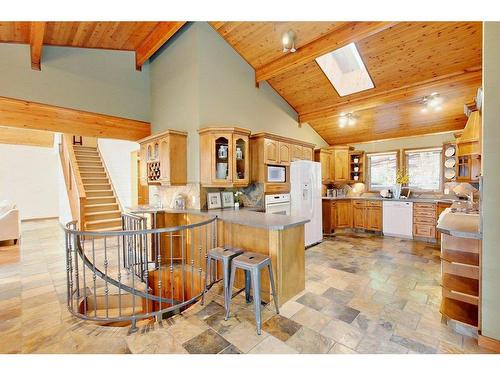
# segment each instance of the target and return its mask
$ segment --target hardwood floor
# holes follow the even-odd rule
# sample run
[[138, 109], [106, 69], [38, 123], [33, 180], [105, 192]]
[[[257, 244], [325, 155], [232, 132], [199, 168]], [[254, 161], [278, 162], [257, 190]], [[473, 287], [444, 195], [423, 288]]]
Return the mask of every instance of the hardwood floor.
[[439, 311], [440, 295], [439, 250], [435, 245], [389, 238], [353, 234], [335, 236], [306, 251], [306, 290], [282, 306], [278, 317], [270, 305], [263, 309], [263, 332], [261, 336], [256, 335], [252, 306], [246, 304], [241, 294], [232, 301], [232, 313], [229, 321], [224, 321], [223, 301], [220, 285], [216, 285], [209, 293], [205, 306], [195, 305], [183, 314], [159, 323], [143, 324], [136, 334], [128, 334], [128, 327], [105, 327], [73, 318], [66, 308], [66, 275], [63, 231], [56, 219], [23, 223], [19, 261], [0, 264], [0, 353], [489, 353], [478, 346], [476, 338], [467, 335], [468, 331], [460, 327], [460, 334], [441, 322]]

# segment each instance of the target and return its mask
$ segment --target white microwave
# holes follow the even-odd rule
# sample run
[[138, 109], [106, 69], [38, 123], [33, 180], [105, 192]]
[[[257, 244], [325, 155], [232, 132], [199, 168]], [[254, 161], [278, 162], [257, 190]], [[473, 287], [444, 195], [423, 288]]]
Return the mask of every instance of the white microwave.
[[268, 166], [267, 169], [267, 182], [278, 183], [282, 183], [286, 182], [286, 167], [282, 166]]

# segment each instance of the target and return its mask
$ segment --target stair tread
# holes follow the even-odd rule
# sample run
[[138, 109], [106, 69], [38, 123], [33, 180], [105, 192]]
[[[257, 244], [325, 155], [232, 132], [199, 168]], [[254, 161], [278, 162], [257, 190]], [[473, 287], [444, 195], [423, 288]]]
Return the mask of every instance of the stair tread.
[[121, 221], [121, 218], [111, 218], [107, 219], [103, 219], [87, 221], [86, 222], [87, 226], [89, 224], [97, 224], [110, 222]]
[[97, 215], [102, 214], [119, 213], [121, 214], [121, 211], [119, 210], [110, 210], [106, 211], [101, 211], [85, 213], [85, 216]]

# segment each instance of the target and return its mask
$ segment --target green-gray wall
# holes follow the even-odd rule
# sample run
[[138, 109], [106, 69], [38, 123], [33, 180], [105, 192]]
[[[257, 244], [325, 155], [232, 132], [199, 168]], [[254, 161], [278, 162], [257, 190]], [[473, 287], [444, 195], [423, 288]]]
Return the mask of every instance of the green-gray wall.
[[222, 37], [205, 22], [197, 22], [187, 26], [151, 60], [152, 124], [153, 134], [168, 128], [188, 131], [188, 181], [193, 182], [199, 181], [199, 141], [197, 129], [208, 125], [235, 126], [250, 129], [253, 133], [264, 131], [314, 143], [319, 146], [326, 146], [326, 142], [308, 125], [298, 126], [296, 112], [266, 83], [262, 83], [259, 89], [255, 87], [254, 69], [244, 61]]
[[500, 22], [486, 22], [484, 26], [484, 52], [483, 61], [484, 99], [483, 122], [483, 185], [482, 206], [483, 228], [482, 271], [482, 295], [481, 299], [482, 313], [482, 334], [500, 341], [500, 215], [500, 132], [500, 72]]
[[150, 107], [150, 79], [148, 63], [143, 68], [143, 72], [135, 71], [135, 58], [133, 52], [44, 46], [43, 50], [41, 71], [32, 70], [29, 45], [2, 43], [0, 47], [0, 96], [10, 97], [49, 104], [145, 121], [149, 121]]

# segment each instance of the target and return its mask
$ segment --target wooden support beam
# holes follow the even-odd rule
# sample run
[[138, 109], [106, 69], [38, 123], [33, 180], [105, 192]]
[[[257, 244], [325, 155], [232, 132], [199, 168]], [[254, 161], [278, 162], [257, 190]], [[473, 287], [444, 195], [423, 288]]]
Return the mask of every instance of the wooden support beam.
[[350, 22], [345, 26], [331, 32], [312, 42], [298, 48], [295, 53], [288, 53], [269, 63], [256, 69], [256, 78], [258, 82], [270, 79], [311, 61], [320, 56], [354, 42], [357, 42], [382, 31], [394, 26], [398, 22]]
[[142, 42], [136, 49], [136, 69], [141, 70], [142, 65], [165, 43], [187, 22], [159, 22], [158, 24], [146, 38]]
[[42, 130], [92, 137], [103, 138], [111, 138], [135, 141], [150, 135], [150, 123], [101, 114], [43, 104], [5, 97], [0, 97], [0, 124], [4, 126], [11, 127]]
[[30, 48], [31, 62], [31, 66], [33, 70], [41, 70], [41, 59], [44, 37], [46, 25], [46, 22], [31, 22], [30, 27]]
[[2, 144], [25, 145], [52, 148], [54, 143], [54, 133], [52, 132], [38, 130], [28, 129], [12, 128], [0, 126], [0, 143]]
[[465, 71], [461, 71], [445, 75], [397, 88], [344, 101], [334, 105], [328, 106], [309, 112], [299, 114], [299, 122], [302, 123], [338, 116], [341, 112], [354, 112], [391, 104], [397, 105], [402, 103], [421, 99], [422, 96], [427, 95], [434, 91], [438, 87], [442, 87], [448, 85], [455, 85], [465, 82], [477, 80], [480, 86], [482, 74], [481, 67], [475, 67]]

